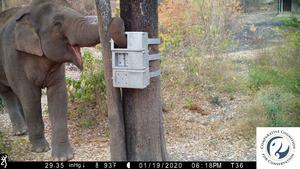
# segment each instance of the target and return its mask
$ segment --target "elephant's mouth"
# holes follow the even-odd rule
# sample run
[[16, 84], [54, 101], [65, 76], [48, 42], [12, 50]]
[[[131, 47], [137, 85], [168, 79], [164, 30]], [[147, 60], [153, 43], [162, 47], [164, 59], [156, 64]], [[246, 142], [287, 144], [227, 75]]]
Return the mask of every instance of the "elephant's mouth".
[[71, 52], [73, 55], [72, 60], [75, 65], [81, 70], [83, 70], [83, 63], [81, 54], [80, 47], [76, 45], [72, 46], [73, 45], [68, 44], [68, 48]]

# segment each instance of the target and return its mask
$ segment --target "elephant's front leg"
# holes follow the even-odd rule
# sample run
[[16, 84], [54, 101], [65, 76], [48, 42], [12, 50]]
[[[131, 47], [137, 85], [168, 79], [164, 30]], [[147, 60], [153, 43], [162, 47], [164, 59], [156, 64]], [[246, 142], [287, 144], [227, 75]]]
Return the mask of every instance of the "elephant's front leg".
[[[22, 107], [20, 105], [19, 100], [15, 94], [9, 89], [5, 92], [2, 92], [1, 95], [3, 97], [7, 107], [9, 115], [13, 128], [13, 134], [16, 136], [20, 136], [25, 134], [26, 132], [26, 128], [24, 116]], [[0, 87], [1, 89], [1, 85]]]
[[59, 80], [60, 81], [55, 81], [55, 84], [48, 87], [47, 91], [48, 103], [48, 107], [49, 113], [52, 129], [52, 157], [53, 157], [55, 161], [64, 161], [72, 159], [74, 155], [68, 139], [67, 120], [67, 98], [66, 83], [64, 77]]
[[42, 117], [41, 100], [41, 90], [40, 88], [35, 86], [30, 83], [25, 83], [25, 81], [22, 85], [22, 86], [18, 92], [17, 92], [21, 102], [23, 109], [25, 113], [25, 120], [27, 125], [28, 131], [29, 139], [32, 145], [32, 151], [40, 153], [41, 152], [45, 152], [49, 150], [49, 145], [45, 138], [44, 133], [44, 125]]

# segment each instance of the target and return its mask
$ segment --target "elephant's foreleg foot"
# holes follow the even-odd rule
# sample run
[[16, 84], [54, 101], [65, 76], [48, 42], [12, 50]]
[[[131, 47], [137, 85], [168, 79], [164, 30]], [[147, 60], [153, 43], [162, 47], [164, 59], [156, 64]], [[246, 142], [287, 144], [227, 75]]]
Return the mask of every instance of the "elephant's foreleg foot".
[[70, 160], [74, 158], [74, 153], [72, 148], [69, 143], [60, 143], [57, 145], [52, 145], [52, 157], [54, 161], [66, 161]]
[[74, 153], [70, 145], [68, 136], [67, 121], [67, 94], [65, 78], [64, 73], [65, 75], [65, 68], [61, 67], [59, 71], [60, 77], [58, 82], [54, 85], [47, 88], [48, 107], [50, 120], [52, 128], [52, 156], [55, 161], [65, 161], [73, 159], [74, 155]]
[[1, 83], [0, 85], [0, 93], [6, 103], [6, 105], [11, 122], [12, 125], [13, 133], [11, 133], [15, 136], [20, 136], [26, 134], [27, 127], [26, 126], [24, 117], [22, 107], [17, 96], [16, 95], [10, 88], [1, 86]]
[[32, 145], [31, 150], [33, 152], [39, 153], [46, 152], [50, 150], [49, 144], [46, 140], [45, 138], [41, 138], [43, 139], [39, 139], [37, 140], [31, 141]]

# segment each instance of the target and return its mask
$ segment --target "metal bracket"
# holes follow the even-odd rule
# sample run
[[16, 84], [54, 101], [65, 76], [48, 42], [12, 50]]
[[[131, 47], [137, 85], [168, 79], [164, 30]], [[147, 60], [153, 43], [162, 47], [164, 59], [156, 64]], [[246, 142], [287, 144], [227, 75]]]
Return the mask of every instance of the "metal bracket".
[[157, 77], [161, 75], [161, 71], [160, 70], [156, 70], [158, 71], [150, 72], [150, 78]]
[[159, 45], [161, 42], [159, 38], [153, 38], [151, 39], [152, 38], [148, 39], [148, 45]]
[[159, 53], [155, 54], [149, 55], [149, 61], [160, 60], [161, 59], [160, 54], [161, 53]]

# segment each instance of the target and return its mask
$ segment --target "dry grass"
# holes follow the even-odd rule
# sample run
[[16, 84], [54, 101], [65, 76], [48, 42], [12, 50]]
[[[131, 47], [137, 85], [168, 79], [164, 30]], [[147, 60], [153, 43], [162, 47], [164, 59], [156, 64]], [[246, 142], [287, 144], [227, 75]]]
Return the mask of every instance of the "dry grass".
[[180, 43], [184, 47], [190, 46], [191, 47], [195, 47], [205, 52], [220, 52], [222, 48], [230, 43], [227, 38], [231, 33], [237, 30], [239, 26], [236, 22], [236, 18], [239, 14], [239, 1], [215, 0], [204, 0], [200, 1], [196, 0], [186, 0], [182, 1], [176, 0], [165, 0], [160, 6], [159, 11], [161, 36], [164, 42], [161, 49], [163, 51], [167, 50], [173, 47], [173, 46], [178, 47]]
[[159, 7], [161, 37], [164, 42], [161, 46], [161, 50], [164, 54], [162, 62], [163, 84], [163, 93], [166, 106], [169, 109], [183, 107], [193, 109], [197, 108], [202, 111], [201, 107], [197, 106], [201, 100], [208, 100], [214, 104], [218, 105], [222, 96], [223, 98], [224, 93], [229, 95], [233, 99], [235, 93], [244, 88], [244, 84], [236, 85], [236, 82], [244, 80], [242, 76], [235, 73], [241, 68], [234, 63], [225, 61], [228, 60], [221, 54], [227, 48], [230, 43], [230, 35], [236, 30], [232, 28], [240, 26], [237, 20], [233, 21], [239, 14], [239, 1], [213, 0], [215, 1], [205, 0], [201, 1], [193, 0], [186, 0], [182, 1], [176, 0], [165, 0]]
[[[243, 52], [231, 55], [223, 54], [232, 42], [231, 35], [239, 31], [241, 26], [238, 16], [240, 15], [240, 6], [238, 1], [225, 1], [227, 0], [213, 1], [206, 0], [200, 1], [193, 0], [177, 1], [165, 0], [160, 7], [160, 24], [161, 36], [164, 42], [161, 46], [161, 50], [164, 55], [162, 62], [163, 98], [168, 111], [166, 115], [167, 140], [172, 143], [176, 142], [183, 145], [182, 150], [188, 149], [192, 157], [198, 156], [193, 154], [199, 145], [210, 153], [203, 151], [199, 153], [207, 157], [203, 159], [211, 159], [215, 160], [224, 157], [223, 159], [255, 159], [255, 142], [253, 135], [253, 127], [247, 121], [251, 121], [254, 119], [248, 120], [247, 112], [242, 108], [251, 98], [247, 97], [249, 90], [246, 83], [247, 81], [248, 69], [247, 64], [242, 64], [239, 62], [247, 62], [247, 52]], [[236, 130], [242, 125], [249, 130]], [[226, 147], [234, 142], [239, 146], [231, 147]], [[222, 154], [217, 155], [222, 150]], [[236, 152], [229, 152], [232, 150]]]

